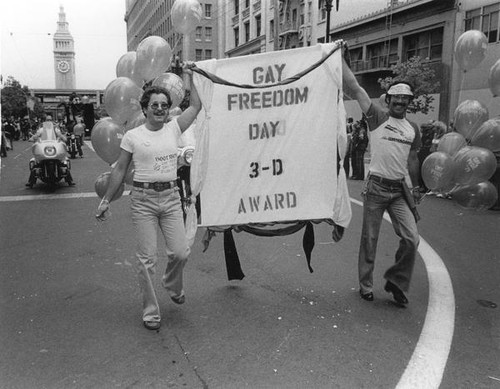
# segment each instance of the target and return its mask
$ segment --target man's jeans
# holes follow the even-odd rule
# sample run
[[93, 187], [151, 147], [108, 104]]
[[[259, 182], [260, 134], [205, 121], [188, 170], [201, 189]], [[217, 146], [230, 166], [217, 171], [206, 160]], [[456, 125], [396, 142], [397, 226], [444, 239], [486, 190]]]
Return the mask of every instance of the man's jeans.
[[373, 272], [379, 233], [384, 211], [388, 211], [396, 235], [400, 238], [399, 247], [395, 255], [395, 263], [384, 273], [384, 278], [392, 282], [404, 291], [408, 291], [419, 242], [419, 237], [415, 219], [404, 197], [402, 185], [385, 185], [368, 178], [364, 192], [363, 223], [359, 255], [358, 269], [359, 273], [360, 290], [363, 294], [372, 292], [373, 286]]
[[131, 199], [132, 220], [136, 230], [137, 238], [137, 262], [139, 283], [143, 294], [143, 321], [160, 321], [160, 311], [152, 280], [157, 260], [157, 232], [159, 226], [166, 243], [168, 260], [166, 269], [162, 279], [162, 284], [171, 297], [180, 297], [183, 293], [183, 270], [188, 258], [190, 251], [185, 231], [179, 193], [177, 189], [169, 189], [158, 193], [152, 189], [133, 188]]

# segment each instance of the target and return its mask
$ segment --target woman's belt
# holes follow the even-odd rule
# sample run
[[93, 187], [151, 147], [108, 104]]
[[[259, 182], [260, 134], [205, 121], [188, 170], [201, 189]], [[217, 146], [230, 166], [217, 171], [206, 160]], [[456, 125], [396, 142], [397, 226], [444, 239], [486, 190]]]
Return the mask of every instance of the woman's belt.
[[165, 190], [172, 189], [177, 187], [177, 182], [175, 181], [163, 182], [143, 182], [133, 181], [133, 186], [136, 187], [146, 189], [152, 189], [158, 192], [164, 191]]

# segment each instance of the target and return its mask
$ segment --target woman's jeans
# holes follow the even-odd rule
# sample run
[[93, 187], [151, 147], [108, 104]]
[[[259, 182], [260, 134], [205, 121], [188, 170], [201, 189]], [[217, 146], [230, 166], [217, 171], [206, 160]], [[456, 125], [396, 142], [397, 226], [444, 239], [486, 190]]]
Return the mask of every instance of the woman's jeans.
[[157, 239], [159, 226], [165, 240], [168, 260], [165, 272], [162, 278], [162, 284], [171, 297], [180, 297], [183, 293], [183, 270], [188, 258], [190, 251], [185, 232], [179, 193], [177, 189], [169, 189], [158, 193], [152, 189], [133, 188], [131, 195], [132, 220], [137, 234], [137, 260], [138, 277], [143, 296], [143, 321], [160, 321], [160, 311], [152, 280], [157, 260]]
[[404, 197], [402, 185], [383, 184], [375, 181], [369, 177], [365, 185], [364, 195], [363, 222], [358, 265], [360, 290], [363, 294], [372, 292], [373, 286], [373, 273], [379, 234], [384, 211], [388, 211], [396, 235], [400, 238], [399, 247], [395, 255], [395, 263], [384, 273], [384, 278], [396, 285], [403, 291], [408, 291], [419, 242], [419, 237], [415, 218]]

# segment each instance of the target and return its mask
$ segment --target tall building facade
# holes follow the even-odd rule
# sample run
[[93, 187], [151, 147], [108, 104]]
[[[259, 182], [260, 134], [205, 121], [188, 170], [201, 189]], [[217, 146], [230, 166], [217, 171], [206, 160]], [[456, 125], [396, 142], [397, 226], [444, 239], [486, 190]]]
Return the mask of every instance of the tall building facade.
[[66, 15], [63, 6], [60, 6], [59, 17], [57, 24], [57, 30], [53, 38], [54, 69], [55, 75], [55, 89], [72, 90], [76, 88], [75, 56], [74, 41], [72, 36], [69, 31], [69, 24], [66, 20]]
[[171, 16], [171, 10], [175, 0], [126, 0], [126, 8], [125, 21], [127, 25], [127, 45], [128, 51], [135, 51], [142, 40], [149, 36], [160, 36], [168, 42], [172, 49], [174, 65], [176, 58], [180, 61], [197, 61], [214, 58], [220, 58], [219, 48], [218, 25], [220, 16], [219, 0], [208, 0], [200, 2], [202, 9], [202, 16], [199, 24], [194, 31], [186, 35], [177, 33], [173, 28]]

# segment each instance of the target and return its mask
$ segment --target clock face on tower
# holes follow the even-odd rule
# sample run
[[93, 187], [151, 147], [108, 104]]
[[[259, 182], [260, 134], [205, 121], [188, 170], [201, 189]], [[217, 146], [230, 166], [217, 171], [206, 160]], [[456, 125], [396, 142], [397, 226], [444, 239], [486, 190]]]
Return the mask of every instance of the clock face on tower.
[[67, 73], [70, 69], [70, 64], [66, 61], [62, 60], [58, 62], [57, 66], [58, 70], [62, 73]]

